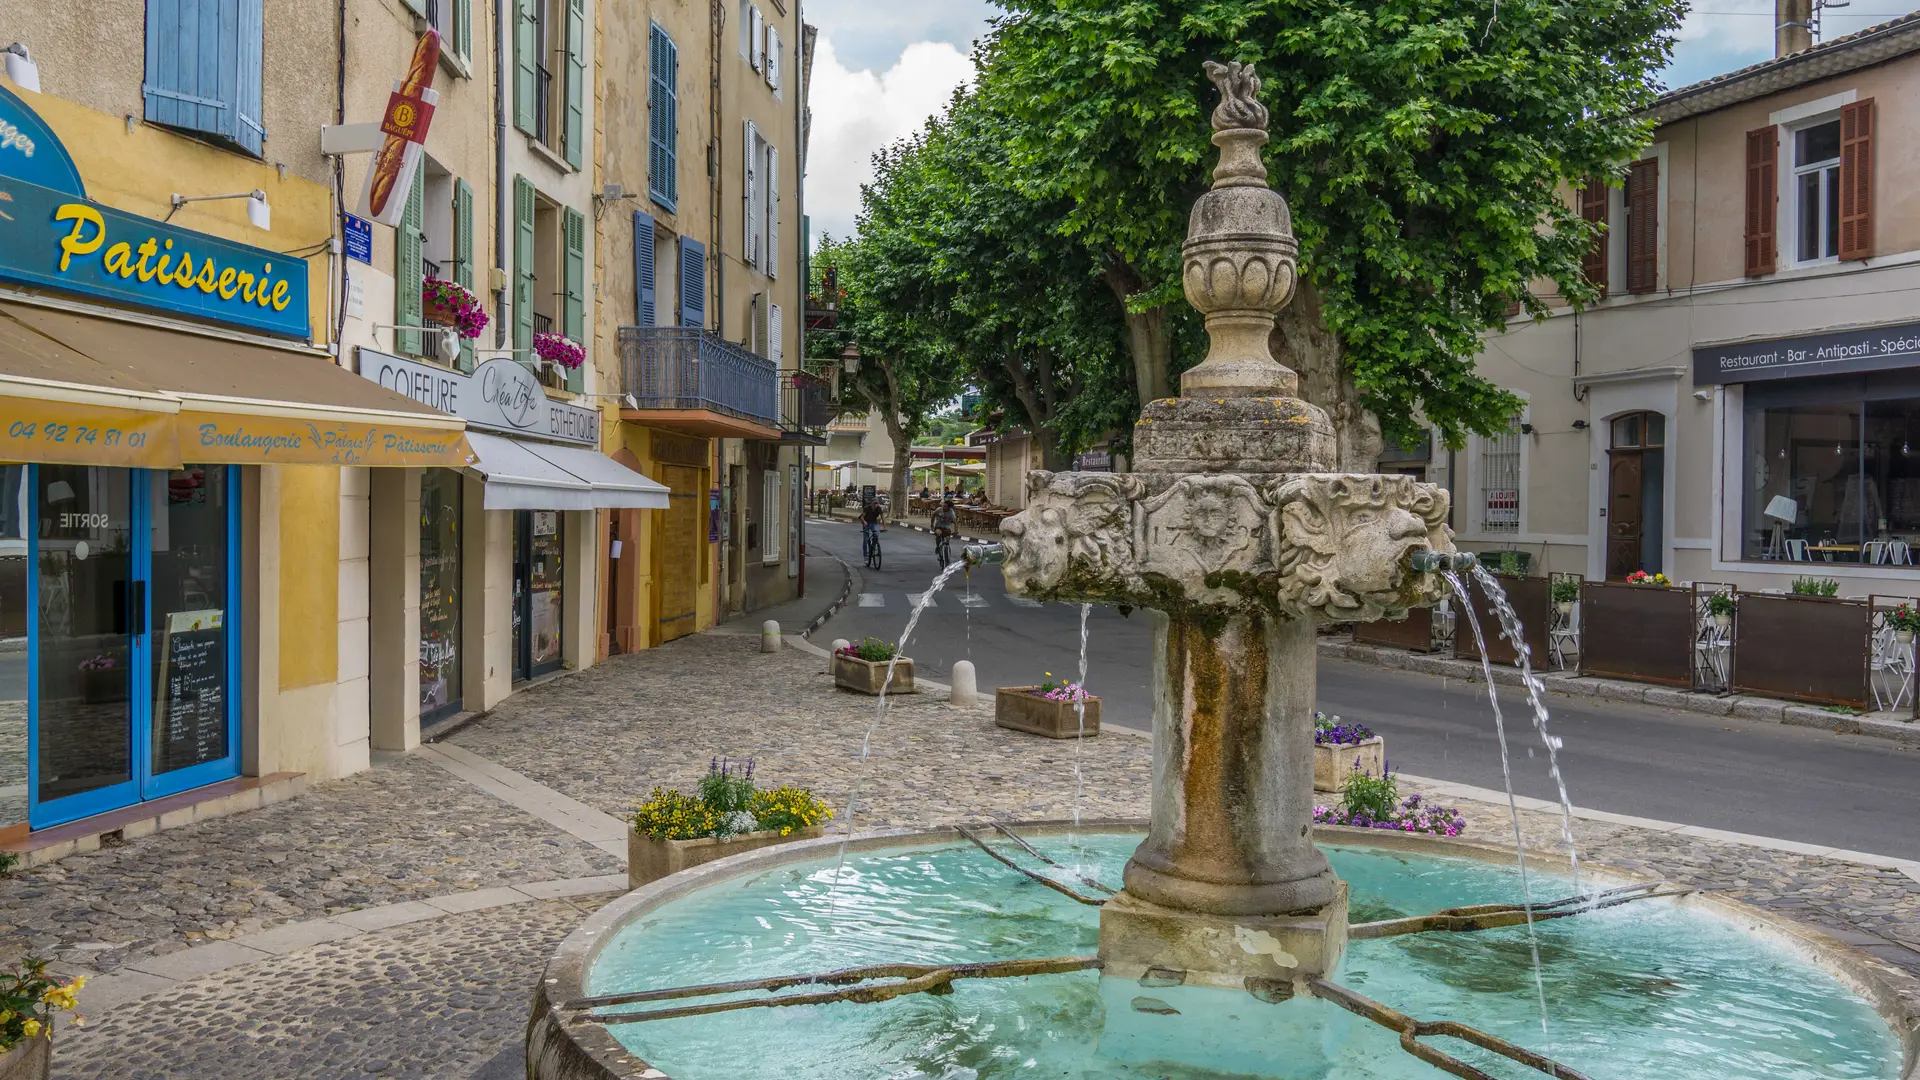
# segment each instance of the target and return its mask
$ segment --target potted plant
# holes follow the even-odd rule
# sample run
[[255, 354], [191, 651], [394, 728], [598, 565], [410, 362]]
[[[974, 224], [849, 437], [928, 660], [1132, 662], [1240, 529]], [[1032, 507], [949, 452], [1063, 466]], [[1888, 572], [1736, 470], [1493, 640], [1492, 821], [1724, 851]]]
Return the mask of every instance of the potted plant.
[[429, 277], [422, 282], [423, 317], [427, 320], [455, 327], [462, 338], [477, 339], [489, 323], [489, 319], [479, 299], [469, 290], [454, 282]]
[[996, 694], [996, 724], [1000, 727], [1057, 739], [1098, 736], [1100, 728], [1100, 698], [1090, 694], [1079, 683], [1054, 681], [1049, 671], [1046, 682], [1036, 686], [999, 687]]
[[1887, 624], [1892, 630], [1896, 641], [1904, 645], [1909, 645], [1914, 642], [1916, 631], [1920, 631], [1920, 610], [1909, 604], [1903, 603], [1887, 614]]
[[1314, 715], [1314, 788], [1319, 791], [1339, 791], [1348, 778], [1356, 773], [1385, 773], [1384, 740], [1362, 724], [1343, 722], [1340, 717], [1316, 711]]
[[1718, 629], [1724, 632], [1730, 628], [1736, 604], [1733, 596], [1730, 590], [1723, 590], [1710, 594], [1707, 600], [1708, 611], [1713, 624]]
[[1671, 581], [1662, 573], [1649, 574], [1643, 570], [1630, 573], [1625, 579], [1627, 584], [1663, 587], [1671, 587]]
[[[850, 645], [835, 654], [833, 664], [834, 684], [839, 688], [872, 695], [915, 692], [913, 660], [899, 655], [895, 645], [871, 637], [857, 644]], [[889, 664], [892, 668], [891, 684], [887, 683]]]
[[833, 811], [807, 789], [790, 786], [761, 790], [754, 784], [752, 759], [743, 763], [714, 758], [696, 796], [657, 786], [633, 813], [629, 835], [629, 884], [632, 889], [686, 869], [734, 854], [788, 841], [820, 837]]
[[116, 658], [110, 655], [101, 654], [82, 661], [79, 665], [82, 701], [89, 704], [102, 704], [128, 700], [127, 677], [126, 669], [120, 667]]
[[1794, 580], [1791, 586], [1792, 595], [1830, 598], [1836, 596], [1839, 588], [1839, 582], [1834, 579], [1823, 579], [1802, 577]]
[[581, 346], [563, 335], [550, 333], [536, 333], [533, 339], [534, 351], [541, 363], [540, 376], [544, 384], [564, 389], [566, 379], [565, 372], [580, 368], [584, 363], [584, 351]]
[[1580, 589], [1580, 582], [1573, 578], [1559, 578], [1553, 581], [1551, 588], [1551, 598], [1557, 612], [1564, 618], [1570, 617], [1574, 606], [1579, 601]]
[[1351, 772], [1340, 788], [1342, 799], [1337, 807], [1314, 807], [1314, 823], [1319, 824], [1423, 833], [1452, 837], [1461, 835], [1468, 825], [1459, 810], [1427, 803], [1422, 795], [1399, 796], [1396, 776], [1383, 770], [1377, 774], [1358, 770]]
[[87, 980], [83, 977], [64, 982], [47, 974], [45, 960], [26, 958], [9, 970], [0, 970], [0, 1080], [45, 1080], [50, 1070], [52, 1032], [54, 1016], [57, 1012], [70, 1012], [77, 1006], [76, 996]]

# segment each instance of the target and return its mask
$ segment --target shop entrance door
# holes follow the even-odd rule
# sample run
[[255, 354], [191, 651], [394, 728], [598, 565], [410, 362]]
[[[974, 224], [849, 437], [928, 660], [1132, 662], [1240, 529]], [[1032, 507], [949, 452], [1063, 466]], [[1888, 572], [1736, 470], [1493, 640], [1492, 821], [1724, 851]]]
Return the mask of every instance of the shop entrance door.
[[1664, 530], [1662, 523], [1664, 480], [1664, 417], [1657, 413], [1632, 413], [1612, 420], [1609, 456], [1609, 490], [1607, 502], [1607, 578], [1621, 580], [1637, 571], [1656, 573], [1663, 571]]
[[29, 502], [34, 516], [28, 578], [29, 824], [39, 829], [237, 775], [237, 669], [233, 653], [238, 527], [235, 469], [223, 466], [191, 466], [172, 472], [97, 467], [44, 465], [28, 467]]
[[670, 491], [669, 507], [664, 517], [659, 571], [657, 575], [660, 610], [658, 616], [660, 640], [665, 642], [694, 633], [697, 628], [696, 597], [701, 558], [703, 554], [702, 499], [699, 470], [674, 465], [663, 468], [663, 478]]
[[517, 511], [515, 517], [513, 678], [517, 682], [558, 670], [562, 665], [563, 607], [563, 515], [556, 511]]

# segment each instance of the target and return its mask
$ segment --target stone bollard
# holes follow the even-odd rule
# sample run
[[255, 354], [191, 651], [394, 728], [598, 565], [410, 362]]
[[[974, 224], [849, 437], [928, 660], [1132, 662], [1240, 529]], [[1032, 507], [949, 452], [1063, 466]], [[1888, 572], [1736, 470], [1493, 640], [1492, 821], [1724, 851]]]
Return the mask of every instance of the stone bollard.
[[781, 630], [778, 622], [774, 620], [768, 620], [763, 623], [761, 642], [761, 653], [777, 653], [781, 647]]
[[950, 677], [950, 703], [957, 705], [975, 705], [978, 700], [977, 682], [974, 664], [963, 660], [955, 663], [952, 667]]
[[838, 638], [831, 643], [826, 663], [826, 672], [831, 675], [834, 671], [834, 657], [843, 650], [849, 648], [851, 644], [848, 639]]

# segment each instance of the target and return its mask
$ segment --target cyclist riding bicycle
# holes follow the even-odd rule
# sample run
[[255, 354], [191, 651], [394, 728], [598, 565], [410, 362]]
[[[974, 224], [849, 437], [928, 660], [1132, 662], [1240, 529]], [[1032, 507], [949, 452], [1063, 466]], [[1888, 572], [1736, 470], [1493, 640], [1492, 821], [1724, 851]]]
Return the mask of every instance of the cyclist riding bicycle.
[[934, 537], [936, 552], [941, 551], [946, 542], [951, 538], [955, 531], [955, 509], [951, 499], [944, 501], [931, 517], [931, 527]]
[[866, 503], [863, 508], [861, 517], [863, 549], [867, 547], [870, 542], [877, 542], [880, 525], [883, 514], [883, 509], [878, 501], [874, 500]]

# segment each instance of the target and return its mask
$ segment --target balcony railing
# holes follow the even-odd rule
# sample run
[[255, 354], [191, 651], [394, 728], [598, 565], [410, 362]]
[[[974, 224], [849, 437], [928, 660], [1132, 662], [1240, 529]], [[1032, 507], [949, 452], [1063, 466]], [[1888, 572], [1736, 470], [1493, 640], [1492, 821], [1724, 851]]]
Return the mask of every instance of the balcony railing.
[[695, 327], [622, 327], [619, 331], [627, 392], [636, 398], [640, 410], [707, 410], [770, 427], [781, 426], [782, 375], [773, 362]]
[[780, 377], [782, 389], [782, 429], [790, 433], [818, 436], [831, 422], [839, 407], [830, 398], [830, 386], [827, 380], [803, 371], [783, 371]]

